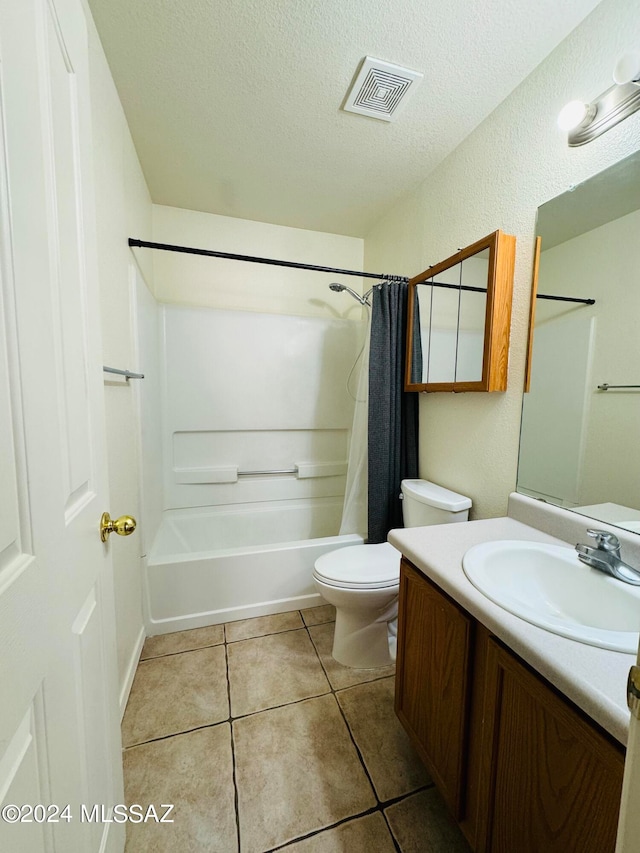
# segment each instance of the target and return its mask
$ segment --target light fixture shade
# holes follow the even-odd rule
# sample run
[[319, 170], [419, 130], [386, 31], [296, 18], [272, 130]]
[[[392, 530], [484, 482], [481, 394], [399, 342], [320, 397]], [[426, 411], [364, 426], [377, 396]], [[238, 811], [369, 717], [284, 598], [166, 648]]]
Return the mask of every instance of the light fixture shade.
[[636, 81], [640, 78], [640, 53], [627, 53], [620, 57], [615, 66], [613, 74], [614, 83], [622, 85]]
[[559, 113], [557, 121], [559, 128], [564, 131], [570, 131], [578, 127], [588, 119], [590, 109], [588, 105], [581, 101], [577, 100], [573, 100], [565, 105]]

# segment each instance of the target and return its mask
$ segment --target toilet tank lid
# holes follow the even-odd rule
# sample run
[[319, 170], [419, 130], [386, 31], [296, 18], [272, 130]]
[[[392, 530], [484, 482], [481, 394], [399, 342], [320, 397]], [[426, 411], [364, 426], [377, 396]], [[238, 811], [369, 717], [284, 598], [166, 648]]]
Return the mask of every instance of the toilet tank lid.
[[471, 499], [428, 481], [420, 479], [407, 479], [402, 481], [401, 485], [403, 493], [422, 503], [450, 512], [458, 512], [468, 509], [473, 505]]

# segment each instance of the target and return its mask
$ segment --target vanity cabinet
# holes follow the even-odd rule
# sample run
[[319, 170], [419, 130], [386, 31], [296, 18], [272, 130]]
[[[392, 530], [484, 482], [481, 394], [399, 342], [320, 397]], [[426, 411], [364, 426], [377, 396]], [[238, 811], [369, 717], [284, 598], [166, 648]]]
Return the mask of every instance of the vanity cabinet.
[[483, 853], [614, 853], [625, 750], [570, 702], [506, 648], [469, 614], [403, 558], [401, 568], [396, 689], [396, 712], [474, 851]]
[[471, 617], [403, 560], [400, 585], [396, 690], [396, 712], [455, 817], [460, 818], [463, 812], [465, 754], [469, 697], [469, 683], [470, 655], [473, 626]]

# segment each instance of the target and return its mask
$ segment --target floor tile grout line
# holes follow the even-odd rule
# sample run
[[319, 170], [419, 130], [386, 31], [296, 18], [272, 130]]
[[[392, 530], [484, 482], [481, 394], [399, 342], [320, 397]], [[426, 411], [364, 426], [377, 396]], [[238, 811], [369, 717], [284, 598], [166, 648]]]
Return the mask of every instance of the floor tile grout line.
[[[147, 658], [141, 657], [137, 664], [145, 663], [151, 660], [157, 660], [160, 658], [168, 658], [183, 654], [186, 652], [198, 652], [202, 649], [214, 649], [218, 646], [224, 646], [224, 640], [222, 640], [218, 643], [207, 643], [203, 646], [195, 646], [191, 649], [179, 649], [174, 652], [163, 652], [159, 655], [151, 655]], [[156, 636], [164, 636], [161, 634], [156, 634]], [[193, 630], [197, 630], [195, 627]]]
[[[379, 811], [382, 815], [384, 821], [395, 849], [397, 853], [402, 853], [399, 843], [394, 834], [385, 812], [385, 809], [415, 794], [433, 787], [433, 783], [423, 786], [399, 796], [385, 801], [381, 801], [365, 762], [364, 757], [357, 743], [348, 719], [338, 699], [337, 694], [387, 677], [395, 677], [395, 673], [385, 675], [367, 682], [338, 689], [334, 687], [330, 680], [331, 691], [335, 698], [340, 713], [343, 719], [361, 765], [374, 793], [377, 805], [369, 811], [356, 816], [352, 816], [338, 823], [314, 833], [300, 837], [292, 842], [288, 842], [286, 846], [307, 838], [312, 837], [322, 832], [346, 822]], [[329, 681], [328, 674], [318, 650], [309, 631], [310, 638], [322, 667]], [[271, 853], [284, 848], [280, 847], [268, 852]], [[307, 630], [315, 626], [306, 626]]]
[[314, 626], [305, 626], [308, 635], [313, 648], [327, 680], [333, 693], [334, 690], [333, 685], [317, 648], [310, 631], [308, 627], [316, 627]]
[[333, 691], [330, 689], [325, 692], [303, 697], [289, 702], [285, 702], [277, 705], [273, 705], [244, 714], [229, 718], [230, 723], [250, 718], [262, 713], [287, 707], [299, 704], [333, 694]]
[[133, 744], [123, 746], [123, 752], [132, 749], [148, 744], [166, 740], [173, 737], [176, 737], [209, 728], [213, 728], [225, 724], [231, 724], [232, 720], [229, 716], [225, 719], [205, 724], [176, 732], [173, 732]]
[[386, 677], [395, 677], [395, 672], [392, 676], [388, 674], [375, 679], [348, 687], [339, 689], [334, 687], [330, 679], [319, 652], [314, 642], [310, 632], [309, 635], [314, 649], [331, 687], [331, 691], [335, 698], [338, 708], [347, 728], [348, 732], [366, 776], [370, 784], [377, 802], [381, 802], [370, 774], [367, 768], [362, 754], [358, 746], [345, 713], [337, 697], [337, 693], [360, 686], [367, 683], [372, 683]]
[[347, 729], [350, 738], [353, 744], [368, 781], [374, 794], [377, 803], [381, 802], [361, 751], [357, 743], [346, 716], [336, 694], [334, 692], [335, 701]]
[[[285, 633], [310, 627], [335, 621], [336, 620], [328, 620], [327, 622], [315, 623], [311, 626], [307, 625], [300, 610], [296, 611], [283, 611], [287, 613], [298, 612], [301, 620], [301, 624], [293, 628], [287, 628], [282, 630], [269, 632], [249, 637], [244, 637], [237, 640], [229, 640], [227, 637], [227, 626], [236, 623], [232, 622], [219, 623], [223, 631], [223, 638], [220, 642], [208, 643], [191, 648], [165, 652], [147, 657], [140, 657], [138, 663], [154, 660], [158, 658], [172, 656], [186, 652], [192, 651], [240, 642], [250, 639], [255, 639], [265, 636], [270, 636], [274, 634]], [[147, 637], [144, 639], [152, 639], [156, 637], [169, 636], [169, 635], [158, 634]], [[201, 630], [196, 628], [187, 630]], [[251, 617], [254, 618], [267, 618], [265, 617]], [[279, 614], [268, 614], [271, 615], [281, 615]], [[206, 627], [214, 627], [212, 626], [203, 626]]]
[[173, 652], [169, 652], [151, 657], [145, 658], [140, 658], [137, 666], [167, 657], [174, 657], [181, 654], [187, 654], [212, 648], [216, 648], [224, 646], [224, 641], [222, 642], [200, 646], [190, 649], [185, 649]]
[[[331, 686], [332, 692], [338, 692], [360, 686], [362, 684], [369, 683], [383, 679], [383, 678], [395, 676], [395, 668], [393, 673], [380, 674], [379, 676], [368, 678], [366, 680], [342, 687], [334, 687], [326, 667], [310, 632], [309, 631], [309, 627], [318, 627], [316, 626], [308, 626], [307, 629], [313, 646], [315, 650], [321, 665]], [[334, 624], [333, 622], [320, 623], [323, 624]]]
[[[234, 640], [227, 639], [226, 631], [227, 625], [235, 623], [220, 623], [223, 630], [223, 639], [219, 642], [207, 643], [189, 648], [181, 649], [174, 651], [169, 651], [140, 658], [137, 665], [165, 657], [175, 656], [181, 654], [225, 645], [229, 645], [253, 639], [259, 639], [263, 637], [272, 636], [304, 629], [308, 631], [308, 627], [315, 627], [326, 624], [331, 624], [336, 620], [329, 620], [325, 622], [307, 625], [302, 617], [301, 624], [297, 627], [274, 631]], [[157, 636], [169, 636], [167, 635], [155, 635], [146, 639], [151, 639]], [[188, 629], [191, 630], [200, 630], [198, 629]], [[285, 611], [288, 612], [296, 612], [294, 611]], [[263, 617], [254, 617], [257, 618], [265, 618]]]
[[241, 848], [240, 837], [239, 804], [239, 793], [237, 777], [237, 767], [235, 751], [235, 742], [233, 720], [231, 713], [231, 689], [229, 671], [228, 646], [225, 642], [226, 679], [229, 713], [230, 737], [232, 760], [232, 777], [234, 789], [234, 805], [237, 843], [237, 849], [239, 853]]
[[[294, 628], [287, 628], [282, 630], [269, 632], [248, 637], [242, 637], [236, 640], [229, 640], [225, 639], [225, 645], [233, 645], [237, 643], [251, 640], [260, 639], [270, 636], [275, 636], [296, 631], [302, 630], [306, 627], [304, 623]], [[260, 616], [255, 618], [261, 618]]]
[[282, 844], [272, 848], [268, 848], [264, 853], [276, 853], [302, 841], [309, 839], [336, 828], [346, 823], [364, 818], [379, 811], [378, 805], [345, 818], [333, 823], [292, 839]]
[[386, 809], [397, 804], [406, 799], [419, 793], [423, 793], [436, 787], [434, 782], [429, 782], [422, 785], [415, 789], [384, 801], [378, 801], [382, 809]]
[[403, 853], [402, 849], [398, 840], [392, 828], [387, 815], [383, 807], [380, 811], [387, 827], [390, 837], [397, 853]]
[[350, 822], [362, 819], [376, 813], [381, 813], [384, 820], [397, 853], [403, 853], [386, 817], [385, 809], [397, 804], [417, 794], [435, 787], [432, 782], [415, 790], [384, 802], [377, 800], [376, 805], [313, 831], [296, 837], [282, 844], [268, 849], [262, 853], [278, 853], [278, 851], [285, 850], [295, 844], [336, 828]]

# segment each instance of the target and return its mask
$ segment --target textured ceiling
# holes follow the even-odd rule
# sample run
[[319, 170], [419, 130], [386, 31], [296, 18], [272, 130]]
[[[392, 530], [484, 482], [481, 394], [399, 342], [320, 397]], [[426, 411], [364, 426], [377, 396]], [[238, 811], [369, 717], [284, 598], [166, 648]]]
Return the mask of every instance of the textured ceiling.
[[[424, 179], [536, 66], [597, 4], [597, 0], [386, 0], [89, 0], [154, 203], [361, 237], [397, 199]], [[424, 80], [396, 121], [389, 123], [344, 112], [339, 108], [365, 54], [424, 72]]]

